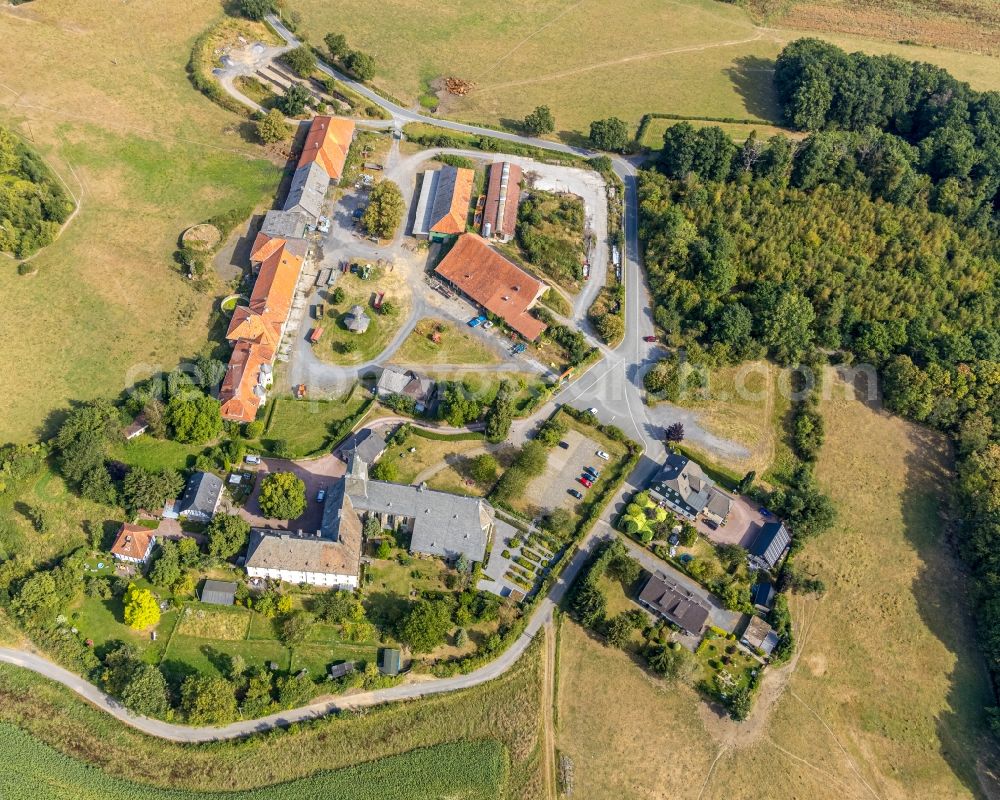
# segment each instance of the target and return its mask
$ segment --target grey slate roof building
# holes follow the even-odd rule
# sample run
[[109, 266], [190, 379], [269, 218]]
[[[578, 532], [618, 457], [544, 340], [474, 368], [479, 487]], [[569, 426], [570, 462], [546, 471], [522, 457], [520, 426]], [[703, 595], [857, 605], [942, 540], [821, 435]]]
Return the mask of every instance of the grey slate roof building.
[[758, 569], [772, 570], [789, 548], [791, 543], [790, 533], [782, 522], [770, 522], [761, 526], [748, 549], [750, 556], [750, 564]]
[[[376, 394], [380, 399], [392, 395], [402, 395], [410, 398], [414, 401], [416, 410], [421, 413], [433, 403], [436, 384], [432, 379], [422, 377], [410, 370], [403, 370], [386, 366], [382, 371], [376, 385]], [[364, 459], [370, 464], [370, 459]]]
[[237, 587], [236, 583], [214, 580], [206, 580], [201, 593], [201, 601], [204, 603], [230, 606], [234, 604], [235, 596]]
[[321, 215], [324, 201], [330, 185], [330, 177], [319, 161], [314, 161], [298, 168], [293, 175], [282, 211], [297, 211], [307, 215], [314, 221]]
[[350, 435], [340, 446], [341, 459], [346, 463], [350, 464], [355, 454], [367, 464], [373, 463], [380, 457], [387, 447], [387, 442], [381, 434], [369, 428], [364, 428]]
[[305, 239], [306, 230], [310, 220], [302, 213], [298, 211], [268, 210], [265, 215], [260, 232], [273, 238], [294, 239]]
[[700, 466], [681, 454], [671, 452], [650, 488], [651, 494], [670, 508], [689, 520], [693, 520], [702, 513], [721, 522], [725, 520], [731, 509], [732, 499], [728, 494], [717, 488], [712, 480], [706, 476]]
[[376, 515], [385, 527], [393, 528], [400, 526], [411, 533], [410, 551], [436, 556], [452, 560], [463, 554], [470, 560], [482, 562], [494, 525], [494, 511], [491, 505], [483, 499], [463, 496], [428, 489], [422, 484], [418, 487], [368, 479], [366, 462], [355, 456], [351, 461], [350, 470], [344, 481], [348, 497], [357, 511]]
[[197, 521], [210, 521], [217, 510], [222, 497], [223, 487], [223, 481], [213, 474], [205, 472], [196, 472], [189, 478], [182, 496], [175, 506], [175, 510], [178, 516]]
[[691, 634], [700, 635], [704, 628], [710, 614], [710, 608], [707, 602], [665, 576], [651, 574], [638, 597], [639, 603], [648, 609]]

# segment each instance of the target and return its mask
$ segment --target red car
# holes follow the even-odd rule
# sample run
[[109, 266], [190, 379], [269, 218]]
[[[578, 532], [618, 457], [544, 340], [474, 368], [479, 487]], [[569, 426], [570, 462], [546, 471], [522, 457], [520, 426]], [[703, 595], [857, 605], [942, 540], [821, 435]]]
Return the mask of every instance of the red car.
[[581, 484], [587, 488], [591, 488], [592, 484], [591, 480], [585, 476], [579, 476], [576, 480]]
[[657, 340], [656, 336], [655, 336], [649, 335], [651, 336], [647, 336], [643, 337], [643, 341], [650, 343], [653, 343], [657, 341]]

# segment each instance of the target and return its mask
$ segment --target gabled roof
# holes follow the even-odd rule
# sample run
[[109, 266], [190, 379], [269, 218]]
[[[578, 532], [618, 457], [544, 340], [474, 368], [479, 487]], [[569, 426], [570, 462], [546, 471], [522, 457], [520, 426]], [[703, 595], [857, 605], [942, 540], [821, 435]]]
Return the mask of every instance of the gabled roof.
[[155, 533], [151, 530], [142, 526], [128, 523], [124, 523], [119, 530], [117, 537], [111, 549], [112, 554], [120, 557], [143, 560], [148, 552], [151, 545], [155, 539]]
[[490, 236], [506, 239], [514, 235], [516, 225], [522, 175], [520, 166], [507, 162], [495, 162], [489, 167], [487, 192], [483, 218], [483, 232], [486, 236], [486, 224], [490, 225]]
[[348, 464], [356, 454], [364, 463], [373, 463], [380, 457], [388, 445], [384, 437], [370, 428], [364, 428], [350, 435], [341, 446], [342, 458]]
[[284, 211], [300, 211], [315, 219], [321, 215], [326, 195], [330, 185], [330, 178], [323, 166], [318, 162], [311, 162], [298, 167], [293, 175], [283, 208]]
[[466, 168], [458, 168], [446, 165], [439, 170], [430, 219], [430, 232], [446, 234], [459, 234], [465, 231], [466, 227], [474, 180], [474, 170]]
[[236, 343], [221, 386], [219, 396], [222, 417], [229, 420], [245, 422], [253, 421], [264, 398], [264, 386], [267, 382], [266, 377], [276, 353], [272, 346], [241, 340]]
[[327, 116], [317, 116], [312, 121], [297, 167], [301, 167], [315, 162], [320, 164], [330, 179], [339, 180], [342, 175], [348, 152], [354, 135], [355, 125], [352, 120]]
[[280, 339], [281, 329], [281, 321], [274, 319], [269, 319], [245, 306], [238, 306], [234, 311], [226, 336], [229, 341], [243, 340], [247, 342], [277, 347]]
[[761, 527], [748, 549], [750, 554], [770, 568], [775, 566], [790, 545], [791, 537], [786, 527], [780, 522], [768, 522]]
[[176, 508], [179, 513], [186, 513], [196, 512], [211, 516], [218, 506], [223, 490], [223, 483], [221, 479], [212, 473], [204, 472], [195, 472], [188, 481], [184, 492]]
[[548, 326], [527, 312], [547, 287], [545, 283], [535, 278], [492, 249], [482, 238], [474, 234], [464, 234], [458, 238], [451, 250], [437, 266], [435, 271], [479, 304], [502, 319], [507, 325], [530, 341], [535, 341]]
[[692, 633], [700, 633], [710, 615], [710, 608], [706, 600], [696, 595], [669, 578], [661, 575], [651, 575], [639, 595], [640, 602], [656, 611], [685, 630]]
[[261, 228], [260, 233], [270, 236], [288, 239], [301, 239], [305, 237], [308, 221], [305, 215], [296, 211], [285, 211], [272, 209], [266, 212]]
[[768, 648], [769, 639], [773, 639], [776, 645], [777, 640], [777, 636], [772, 627], [764, 620], [757, 616], [752, 616], [742, 637], [742, 641], [754, 648], [763, 650], [769, 654], [773, 649], [774, 645], [772, 643]]
[[224, 605], [233, 605], [237, 588], [237, 584], [233, 582], [220, 581], [216, 580], [206, 580], [201, 593], [201, 601], [205, 603]]
[[291, 307], [303, 259], [286, 244], [282, 244], [262, 261], [248, 304], [250, 309], [256, 313], [280, 320], [283, 325]]

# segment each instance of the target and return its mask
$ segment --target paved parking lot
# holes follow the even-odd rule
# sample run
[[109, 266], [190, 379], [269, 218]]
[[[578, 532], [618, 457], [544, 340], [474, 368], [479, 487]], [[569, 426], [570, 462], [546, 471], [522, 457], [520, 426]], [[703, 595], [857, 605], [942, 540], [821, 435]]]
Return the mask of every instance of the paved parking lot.
[[525, 500], [544, 511], [558, 507], [563, 507], [572, 510], [579, 501], [568, 493], [568, 489], [575, 489], [586, 495], [588, 490], [575, 479], [582, 474], [584, 466], [590, 466], [602, 472], [606, 463], [594, 454], [599, 447], [594, 441], [574, 430], [569, 430], [562, 438], [570, 446], [565, 449], [557, 445], [549, 450], [546, 472], [533, 480], [526, 490]]
[[[345, 463], [329, 454], [317, 459], [299, 462], [272, 458], [263, 459], [256, 472], [254, 488], [246, 504], [238, 513], [254, 527], [299, 531], [315, 531], [319, 529], [322, 516], [322, 504], [316, 501], [317, 493], [322, 486], [331, 486], [335, 480], [342, 478], [346, 471]], [[266, 518], [261, 512], [258, 501], [262, 479], [268, 472], [293, 472], [305, 482], [307, 505], [304, 514], [295, 520], [275, 520]]]
[[744, 497], [734, 497], [733, 504], [725, 525], [714, 529], [710, 528], [701, 517], [694, 523], [698, 531], [715, 544], [737, 544], [745, 548], [749, 547], [761, 526], [769, 521], [774, 521], [774, 517], [765, 517], [759, 510], [758, 504]]

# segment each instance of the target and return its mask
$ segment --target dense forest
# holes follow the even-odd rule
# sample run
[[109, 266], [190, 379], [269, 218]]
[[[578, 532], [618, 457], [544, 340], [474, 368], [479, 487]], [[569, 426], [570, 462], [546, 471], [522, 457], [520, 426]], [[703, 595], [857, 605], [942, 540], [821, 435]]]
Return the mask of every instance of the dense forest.
[[[766, 354], [785, 364], [815, 363], [827, 359], [860, 360], [878, 367], [885, 404], [892, 410], [951, 435], [958, 459], [953, 532], [975, 576], [973, 596], [982, 641], [995, 686], [1000, 684], [1000, 261], [1000, 93], [977, 93], [935, 66], [843, 52], [815, 39], [791, 43], [779, 57], [775, 80], [788, 124], [815, 131], [800, 144], [779, 136], [762, 143], [754, 136], [738, 147], [719, 128], [696, 129], [684, 122], [667, 129], [656, 171], [643, 172], [640, 182], [641, 231], [658, 324], [689, 359], [728, 364]], [[1000, 708], [989, 709], [993, 728], [1000, 733]], [[803, 436], [804, 450], [815, 451], [815, 436]]]
[[30, 150], [9, 130], [0, 126], [0, 252], [8, 252], [19, 258], [24, 258], [50, 243], [56, 236], [61, 225], [72, 213], [73, 205], [63, 187], [46, 167], [38, 156]]

